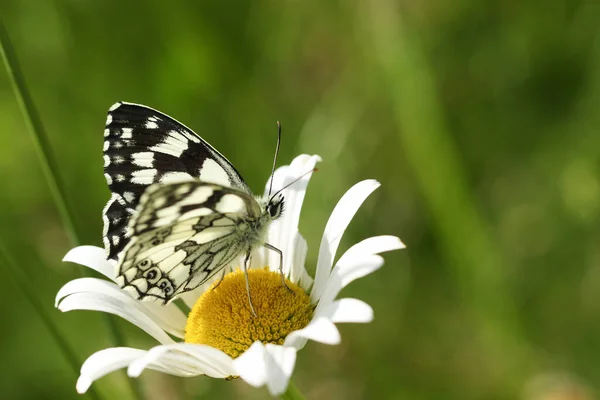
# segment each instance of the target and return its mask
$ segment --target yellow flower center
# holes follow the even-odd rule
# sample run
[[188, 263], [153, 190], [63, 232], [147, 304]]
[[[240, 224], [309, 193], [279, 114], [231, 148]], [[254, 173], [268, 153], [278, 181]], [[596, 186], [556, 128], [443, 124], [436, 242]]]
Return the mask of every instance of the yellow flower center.
[[234, 358], [240, 355], [255, 341], [259, 340], [265, 343], [283, 344], [286, 336], [291, 332], [305, 327], [311, 319], [314, 308], [310, 303], [310, 298], [303, 289], [286, 279], [289, 290], [282, 284], [280, 273], [270, 271], [266, 268], [249, 270], [248, 275], [252, 303], [256, 312], [256, 316], [252, 313], [248, 300], [244, 272], [239, 269], [226, 275], [220, 283], [217, 282], [201, 295], [189, 314], [185, 330], [185, 343], [206, 344], [219, 349]]

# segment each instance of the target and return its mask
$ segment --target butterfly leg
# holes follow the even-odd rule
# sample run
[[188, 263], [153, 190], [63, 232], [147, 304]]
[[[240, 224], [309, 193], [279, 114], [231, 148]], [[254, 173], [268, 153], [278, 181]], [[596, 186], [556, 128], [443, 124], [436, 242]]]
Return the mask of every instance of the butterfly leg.
[[248, 265], [250, 260], [251, 254], [251, 249], [248, 249], [246, 256], [244, 260], [244, 268], [245, 280], [248, 298], [249, 304], [252, 312], [255, 317], [257, 317], [257, 315], [253, 306], [251, 298], [249, 279], [248, 272]]
[[289, 287], [285, 281], [285, 277], [283, 271], [283, 255], [282, 251], [274, 246], [267, 243], [264, 243], [264, 247], [273, 251], [277, 252], [279, 255], [280, 260], [279, 261], [279, 269], [281, 276], [282, 284], [291, 292], [293, 292], [291, 288]]
[[212, 289], [213, 290], [217, 288], [223, 281], [226, 273], [226, 268], [224, 268], [220, 278], [218, 282]]

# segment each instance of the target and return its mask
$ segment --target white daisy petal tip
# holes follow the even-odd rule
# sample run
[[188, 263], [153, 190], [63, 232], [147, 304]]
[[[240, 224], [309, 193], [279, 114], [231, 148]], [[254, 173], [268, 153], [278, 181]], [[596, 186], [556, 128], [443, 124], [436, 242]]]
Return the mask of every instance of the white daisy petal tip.
[[90, 258], [96, 258], [100, 253], [104, 254], [104, 250], [98, 247], [94, 246], [82, 245], [84, 246], [78, 246], [68, 251], [66, 255], [62, 259], [63, 262], [71, 262], [83, 265], [84, 261]]
[[307, 339], [330, 345], [338, 345], [341, 341], [341, 336], [337, 328], [331, 319], [318, 316], [311, 321], [307, 326], [302, 329], [293, 332], [288, 335], [283, 346], [292, 347], [298, 349], [302, 347]]
[[355, 260], [363, 258], [369, 258], [375, 255], [386, 252], [403, 249], [406, 248], [404, 244], [398, 237], [389, 235], [380, 235], [382, 236], [377, 236], [366, 239], [354, 245], [341, 256], [337, 263], [338, 265], [353, 264]]
[[382, 236], [377, 236], [366, 239], [353, 246], [356, 250], [360, 247], [360, 250], [366, 254], [378, 254], [390, 251], [405, 249], [406, 246], [398, 237], [390, 235], [380, 235]]
[[344, 299], [337, 300], [325, 307], [320, 314], [329, 318], [335, 323], [368, 323], [373, 321], [374, 315], [372, 307], [366, 303], [360, 300], [352, 298], [342, 298]]
[[132, 378], [138, 378], [142, 373], [146, 367], [147, 363], [145, 359], [141, 358], [132, 362], [128, 367], [127, 370], [127, 375]]
[[55, 308], [65, 298], [75, 293], [96, 292], [101, 292], [108, 293], [113, 286], [116, 288], [116, 284], [105, 280], [96, 278], [86, 277], [72, 280], [68, 282], [60, 288], [55, 297]]
[[92, 383], [110, 373], [128, 366], [133, 361], [147, 353], [145, 350], [122, 347], [117, 347], [101, 350], [93, 354], [86, 359], [81, 368], [79, 377], [76, 386], [77, 393], [82, 393], [86, 392]]
[[133, 378], [137, 378], [143, 373], [145, 369], [150, 368], [155, 361], [160, 358], [161, 354], [165, 351], [160, 352], [163, 348], [159, 346], [148, 351], [142, 356], [132, 361], [127, 367], [127, 373], [128, 377]]
[[394, 250], [398, 250], [405, 249], [406, 247], [405, 243], [398, 237], [394, 236], [390, 236], [390, 242], [396, 242], [392, 244], [394, 246], [390, 248], [390, 251]]
[[381, 186], [381, 183], [375, 179], [367, 179], [362, 181], [361, 181], [354, 185], [351, 189], [355, 188], [356, 187], [360, 188], [364, 191], [370, 193], [377, 189]]
[[82, 375], [78, 378], [76, 385], [76, 390], [78, 394], [85, 394], [93, 382], [88, 376]]
[[111, 261], [106, 259], [106, 253], [104, 249], [99, 247], [85, 245], [87, 246], [79, 246], [72, 249], [64, 256], [62, 261], [74, 263], [90, 268], [100, 273], [113, 281], [116, 270], [115, 264]]
[[301, 154], [294, 158], [290, 164], [290, 167], [295, 168], [299, 167], [301, 168], [306, 166], [307, 165], [313, 165], [317, 163], [322, 161], [322, 159], [319, 155]]
[[62, 260], [64, 262], [69, 262], [78, 263], [79, 254], [81, 251], [81, 249], [86, 247], [88, 246], [79, 246], [69, 250], [65, 255]]
[[238, 375], [246, 382], [252, 386], [257, 387], [261, 387], [266, 385], [269, 392], [272, 396], [278, 396], [285, 392], [295, 365], [296, 355], [296, 351], [294, 348], [270, 344], [264, 345], [258, 341], [252, 344], [241, 356], [233, 360], [233, 365]]
[[296, 349], [272, 344], [267, 344], [266, 349], [269, 354], [270, 363], [269, 364], [269, 375], [270, 377], [267, 382], [267, 386], [269, 393], [273, 396], [278, 396], [284, 393], [287, 388], [289, 381], [294, 369], [297, 354]]
[[245, 381], [252, 386], [257, 387], [263, 386], [266, 382], [267, 377], [266, 374], [266, 361], [264, 355], [266, 350], [261, 342], [254, 342], [245, 352], [233, 361], [233, 365], [238, 375]]

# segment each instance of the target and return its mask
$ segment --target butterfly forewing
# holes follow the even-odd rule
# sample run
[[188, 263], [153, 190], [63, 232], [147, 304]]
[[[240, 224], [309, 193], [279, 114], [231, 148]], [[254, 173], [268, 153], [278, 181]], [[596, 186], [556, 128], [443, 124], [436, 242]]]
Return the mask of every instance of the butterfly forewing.
[[232, 187], [249, 194], [251, 192], [237, 171], [225, 157], [187, 127], [170, 117], [149, 107], [130, 103], [118, 102], [109, 109], [104, 135], [104, 169], [106, 180], [113, 195], [104, 209], [104, 242], [110, 259], [117, 260], [129, 240], [126, 230], [130, 218], [138, 204], [141, 196], [149, 185], [195, 179]]
[[261, 214], [261, 207], [254, 198], [243, 191], [220, 185], [197, 181], [152, 185], [143, 195], [135, 215], [131, 219], [128, 230], [132, 237], [123, 254], [123, 260], [120, 264], [118, 281], [120, 285], [132, 291], [137, 298], [153, 298], [166, 303], [179, 294], [196, 288], [230, 263], [241, 254], [248, 250], [249, 243], [244, 239], [248, 231]]

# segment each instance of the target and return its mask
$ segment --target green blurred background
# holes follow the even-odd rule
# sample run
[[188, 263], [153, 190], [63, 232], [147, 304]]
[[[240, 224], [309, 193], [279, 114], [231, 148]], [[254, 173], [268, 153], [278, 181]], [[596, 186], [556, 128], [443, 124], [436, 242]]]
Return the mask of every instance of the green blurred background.
[[[261, 191], [269, 172], [275, 141], [275, 120], [284, 123], [280, 164], [300, 153], [320, 154], [324, 160], [311, 181], [300, 226], [309, 244], [308, 269], [314, 271], [319, 241], [329, 214], [342, 194], [359, 179], [376, 178], [383, 186], [365, 203], [342, 240], [342, 250], [365, 237], [381, 234], [399, 235], [409, 248], [385, 256], [385, 268], [347, 288], [343, 295], [362, 298], [375, 308], [375, 321], [368, 325], [341, 325], [343, 343], [335, 347], [311, 343], [300, 353], [293, 380], [310, 399], [593, 399], [600, 379], [600, 65], [600, 3], [593, 1], [516, 2], [351, 0], [347, 1], [175, 1], [1, 0], [0, 11], [56, 157], [82, 243], [101, 245], [101, 210], [109, 196], [102, 172], [102, 133], [108, 107], [119, 99], [150, 105], [184, 122], [229, 157], [255, 191]], [[71, 247], [4, 68], [0, 72], [0, 237], [27, 276], [28, 287], [82, 361], [96, 350], [111, 346], [105, 318], [94, 312], [61, 313], [53, 308], [54, 295], [63, 284], [79, 275], [76, 266], [59, 261]], [[76, 375], [30, 303], [12, 282], [10, 270], [4, 267], [0, 314], [0, 399], [92, 399], [75, 393]], [[265, 398], [266, 390], [252, 389], [241, 381], [177, 378], [146, 371], [140, 380], [147, 398]], [[92, 386], [103, 399], [133, 398], [123, 371], [105, 377]], [[147, 348], [155, 341], [125, 321], [111, 317], [126, 337], [126, 345]]]

